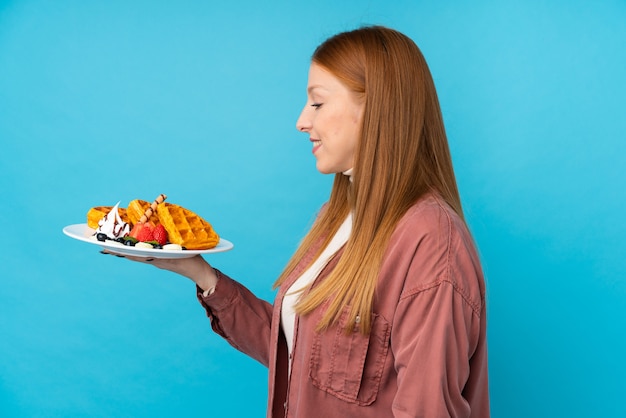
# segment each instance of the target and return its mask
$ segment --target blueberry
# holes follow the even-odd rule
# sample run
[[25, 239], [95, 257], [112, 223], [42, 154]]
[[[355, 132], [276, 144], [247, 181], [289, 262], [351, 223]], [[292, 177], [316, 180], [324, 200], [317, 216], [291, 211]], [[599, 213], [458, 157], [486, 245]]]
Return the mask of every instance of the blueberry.
[[100, 241], [104, 241], [108, 238], [106, 234], [102, 233], [98, 233], [96, 236], [97, 240]]

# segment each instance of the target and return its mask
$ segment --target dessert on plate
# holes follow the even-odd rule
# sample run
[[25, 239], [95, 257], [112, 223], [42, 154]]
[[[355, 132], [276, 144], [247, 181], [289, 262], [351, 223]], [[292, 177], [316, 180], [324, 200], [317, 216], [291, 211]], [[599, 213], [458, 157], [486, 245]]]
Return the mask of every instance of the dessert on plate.
[[112, 240], [119, 242], [125, 245], [147, 248], [202, 250], [210, 249], [217, 246], [220, 239], [210, 223], [194, 212], [179, 205], [165, 202], [166, 196], [161, 194], [152, 203], [139, 199], [132, 200], [126, 208], [119, 207], [119, 203], [113, 206], [100, 206], [92, 207], [87, 213], [87, 225], [95, 231], [94, 235], [99, 241]]

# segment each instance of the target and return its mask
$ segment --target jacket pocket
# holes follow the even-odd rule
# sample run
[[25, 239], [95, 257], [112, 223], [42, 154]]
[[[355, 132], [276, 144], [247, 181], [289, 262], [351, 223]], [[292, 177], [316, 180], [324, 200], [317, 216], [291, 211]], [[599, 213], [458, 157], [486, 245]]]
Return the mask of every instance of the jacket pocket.
[[387, 354], [389, 349], [390, 331], [390, 324], [382, 317], [373, 313], [372, 329], [369, 335], [364, 335], [357, 331], [346, 335], [344, 331], [347, 312], [343, 312], [339, 325], [321, 333], [317, 333], [314, 337], [309, 369], [309, 376], [314, 386], [342, 400], [361, 405], [369, 405], [376, 400]]

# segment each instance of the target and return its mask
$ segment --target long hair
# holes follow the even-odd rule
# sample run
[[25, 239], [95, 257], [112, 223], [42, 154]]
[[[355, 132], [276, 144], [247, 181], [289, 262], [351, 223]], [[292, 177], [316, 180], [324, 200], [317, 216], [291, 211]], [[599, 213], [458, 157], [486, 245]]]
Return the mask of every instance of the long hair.
[[325, 309], [317, 330], [323, 330], [338, 323], [341, 316], [347, 311], [346, 332], [350, 332], [356, 323], [361, 333], [368, 334], [371, 328], [372, 308], [379, 271], [389, 239], [398, 221], [419, 198], [430, 192], [436, 192], [463, 219], [462, 210], [440, 108], [433, 80], [422, 53], [411, 39], [395, 30], [378, 26], [370, 26], [338, 34], [328, 39], [315, 50], [311, 61], [323, 67], [344, 83], [352, 91], [366, 99], [360, 139], [357, 146], [351, 183], [348, 177], [340, 173], [336, 175], [326, 209], [319, 216], [276, 282], [275, 286], [282, 284], [311, 245], [321, 241], [323, 250], [350, 211], [354, 214], [352, 233], [336, 266], [327, 278], [303, 295], [296, 306], [296, 312], [304, 316], [324, 304]]

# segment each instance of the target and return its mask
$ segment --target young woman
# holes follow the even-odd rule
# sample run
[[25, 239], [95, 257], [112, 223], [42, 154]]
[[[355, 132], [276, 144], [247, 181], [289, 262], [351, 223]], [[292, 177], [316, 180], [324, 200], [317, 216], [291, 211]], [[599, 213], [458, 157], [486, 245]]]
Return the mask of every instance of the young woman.
[[485, 288], [479, 259], [464, 219], [435, 88], [425, 60], [416, 45], [402, 33], [383, 27], [366, 27], [330, 37], [315, 51], [310, 68], [306, 103], [296, 127], [309, 136], [320, 173], [336, 173], [330, 198], [276, 283], [278, 290], [274, 305], [255, 297], [249, 290], [198, 257], [182, 260], [142, 260], [191, 278], [197, 285], [197, 294], [211, 321], [213, 329], [235, 347], [269, 367], [268, 417], [473, 417], [489, 417], [485, 299]]

